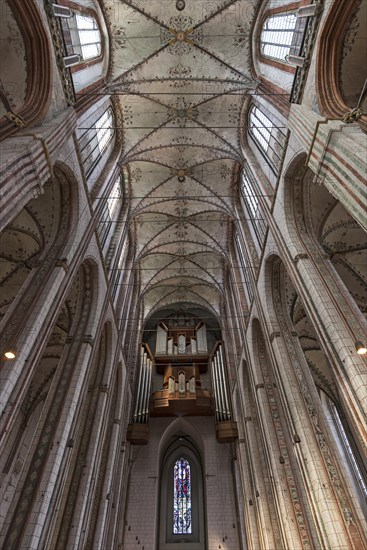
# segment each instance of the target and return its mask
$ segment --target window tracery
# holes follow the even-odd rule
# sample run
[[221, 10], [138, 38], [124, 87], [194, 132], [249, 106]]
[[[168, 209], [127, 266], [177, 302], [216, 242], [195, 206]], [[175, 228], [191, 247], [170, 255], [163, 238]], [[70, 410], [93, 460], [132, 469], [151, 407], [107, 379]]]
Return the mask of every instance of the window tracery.
[[241, 184], [240, 188], [245, 207], [249, 217], [250, 222], [254, 230], [257, 239], [260, 246], [264, 243], [267, 227], [261, 208], [259, 204], [259, 200], [253, 185], [253, 175], [248, 168], [245, 167], [242, 172], [241, 177]]
[[86, 130], [79, 139], [80, 152], [85, 171], [86, 177], [90, 176], [115, 135], [113, 110], [110, 106], [94, 124], [91, 128]]
[[291, 13], [282, 13], [266, 18], [261, 35], [261, 54], [266, 57], [284, 62], [286, 62], [287, 57], [290, 53], [297, 21], [297, 17], [295, 13]]
[[251, 266], [250, 265], [250, 260], [245, 248], [243, 245], [242, 240], [239, 234], [236, 234], [235, 240], [237, 251], [238, 256], [242, 270], [243, 279], [247, 292], [250, 302], [252, 302], [253, 298], [253, 291], [251, 278], [250, 273]]
[[173, 475], [174, 475], [173, 525], [173, 534], [192, 534], [191, 515], [191, 470], [189, 461], [182, 457], [175, 462]]
[[264, 112], [258, 107], [253, 105], [249, 113], [249, 133], [262, 153], [271, 168], [274, 172], [278, 171], [280, 167], [286, 136], [284, 130], [280, 126], [276, 126]]
[[188, 550], [205, 550], [205, 530], [204, 526], [205, 508], [203, 497], [203, 474], [200, 455], [195, 445], [187, 434], [179, 431], [173, 438], [169, 444], [164, 455], [161, 466], [160, 499], [159, 530], [159, 550], [173, 550], [177, 547]]
[[106, 242], [112, 226], [117, 220], [119, 206], [121, 206], [121, 200], [122, 196], [121, 191], [121, 176], [116, 179], [116, 180], [108, 197], [106, 200], [98, 227], [98, 231], [102, 247], [104, 246]]
[[83, 62], [92, 60], [101, 56], [102, 52], [101, 36], [96, 19], [89, 15], [75, 13], [71, 18], [62, 18], [63, 32], [68, 55], [79, 55], [81, 60]]

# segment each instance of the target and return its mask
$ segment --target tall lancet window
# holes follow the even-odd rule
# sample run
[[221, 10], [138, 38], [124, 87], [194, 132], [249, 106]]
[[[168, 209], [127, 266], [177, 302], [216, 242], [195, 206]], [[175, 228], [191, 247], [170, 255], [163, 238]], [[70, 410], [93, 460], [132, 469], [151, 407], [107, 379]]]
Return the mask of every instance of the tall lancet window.
[[180, 432], [171, 439], [162, 458], [160, 484], [160, 502], [158, 518], [159, 524], [159, 550], [175, 550], [179, 548], [183, 550], [206, 550], [205, 505], [203, 494], [203, 473], [199, 450], [187, 434]]
[[286, 62], [286, 56], [290, 54], [290, 50], [292, 45], [297, 19], [295, 13], [283, 13], [266, 18], [261, 35], [261, 51], [262, 55], [269, 58], [278, 60], [282, 62]]
[[173, 534], [192, 534], [191, 513], [191, 470], [189, 462], [184, 458], [180, 457], [175, 463], [174, 468], [174, 495], [173, 504], [174, 508], [173, 513]]

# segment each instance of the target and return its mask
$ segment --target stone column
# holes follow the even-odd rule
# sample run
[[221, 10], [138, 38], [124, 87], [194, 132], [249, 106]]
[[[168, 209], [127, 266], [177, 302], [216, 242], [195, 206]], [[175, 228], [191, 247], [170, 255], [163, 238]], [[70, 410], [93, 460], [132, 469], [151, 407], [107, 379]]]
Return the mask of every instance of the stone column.
[[[27, 321], [22, 328], [18, 340], [19, 345], [15, 361], [6, 361], [0, 371], [1, 395], [1, 401], [6, 411], [7, 403], [21, 403], [20, 396], [27, 391], [29, 381], [37, 364], [37, 360], [33, 358], [34, 354], [38, 356], [47, 336], [45, 328], [45, 322], [51, 327], [50, 314], [52, 310], [60, 306], [60, 289], [64, 283], [67, 265], [61, 265], [54, 268], [49, 278], [43, 287], [39, 289], [39, 296]], [[22, 308], [18, 307], [18, 309], [12, 317], [12, 325], [7, 327], [9, 334], [18, 330], [22, 320]], [[9, 424], [16, 416], [19, 408], [11, 407], [3, 421], [8, 423], [2, 435], [6, 435], [9, 430]], [[17, 387], [18, 399], [13, 400], [13, 392]], [[32, 360], [29, 359], [32, 353]]]
[[257, 406], [264, 439], [271, 450], [268, 454], [273, 485], [282, 532], [284, 547], [298, 549], [313, 547], [313, 541], [310, 533], [302, 496], [299, 489], [296, 476], [293, 470], [290, 445], [290, 435], [284, 425], [284, 412], [280, 403], [277, 390], [274, 386], [274, 379], [270, 374], [263, 339], [258, 329], [254, 327], [253, 333], [256, 344], [255, 354], [252, 369], [252, 376], [255, 386]]
[[[247, 536], [250, 548], [261, 548], [265, 549], [270, 548], [276, 548], [280, 546], [281, 537], [271, 492], [269, 474], [264, 459], [264, 454], [260, 432], [260, 428], [251, 395], [251, 388], [245, 388], [245, 392], [243, 407], [243, 440], [239, 439], [239, 449], [241, 458], [240, 462], [243, 475], [243, 487], [249, 489], [244, 494]], [[260, 497], [257, 497], [257, 490]], [[265, 479], [268, 483], [266, 487]]]
[[52, 125], [46, 124], [32, 128], [25, 128], [2, 142], [0, 146], [1, 163], [0, 170], [2, 200], [2, 212], [0, 230], [4, 228], [21, 210], [30, 200], [42, 193], [43, 185], [53, 174], [53, 165], [66, 141], [71, 137], [76, 127], [76, 114], [73, 108], [69, 107], [52, 119]]
[[357, 434], [362, 445], [366, 450], [367, 434], [366, 428], [367, 412], [367, 365], [365, 359], [357, 354], [355, 348], [355, 340], [360, 339], [362, 332], [361, 324], [348, 307], [342, 309], [344, 298], [339, 301], [338, 296], [341, 292], [325, 266], [320, 262], [313, 260], [307, 255], [298, 255], [295, 259], [296, 268], [307, 295], [302, 297], [307, 311], [324, 347], [334, 358], [333, 365], [340, 392], [348, 405], [348, 414], [352, 417]]
[[[19, 483], [18, 500], [14, 507], [12, 518], [9, 522], [4, 544], [8, 550], [17, 550], [29, 548], [37, 548], [46, 522], [52, 513], [55, 505], [55, 496], [54, 491], [65, 464], [65, 460], [68, 450], [68, 444], [75, 414], [77, 410], [91, 351], [90, 343], [80, 344], [75, 338], [65, 345], [64, 355], [61, 359], [46, 401], [32, 447], [27, 460], [28, 466], [24, 471]], [[22, 526], [26, 526], [26, 530], [22, 537]]]
[[367, 230], [366, 203], [366, 173], [365, 154], [367, 143], [367, 136], [362, 131], [357, 123], [347, 124], [341, 120], [325, 119], [306, 106], [293, 104], [291, 108], [289, 120], [289, 128], [308, 155], [307, 164], [315, 174], [315, 181], [324, 184], [333, 195], [338, 198], [354, 218]]
[[279, 379], [280, 390], [286, 400], [288, 413], [294, 429], [294, 449], [303, 478], [308, 500], [315, 522], [321, 548], [352, 548], [356, 550], [363, 548], [365, 540], [357, 523], [351, 500], [347, 494], [335, 460], [332, 455], [325, 430], [319, 412], [317, 391], [306, 363], [296, 334], [292, 335], [288, 327], [281, 308], [279, 289], [276, 282], [274, 291], [276, 311], [279, 322], [279, 329], [272, 334], [271, 341]]

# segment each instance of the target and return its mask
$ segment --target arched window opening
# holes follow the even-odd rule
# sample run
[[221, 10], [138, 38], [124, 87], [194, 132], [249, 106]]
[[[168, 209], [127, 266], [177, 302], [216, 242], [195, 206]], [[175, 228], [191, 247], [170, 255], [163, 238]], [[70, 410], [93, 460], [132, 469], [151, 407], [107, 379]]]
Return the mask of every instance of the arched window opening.
[[101, 36], [96, 19], [92, 16], [79, 14], [73, 14], [73, 16], [69, 18], [61, 18], [61, 22], [66, 49], [68, 55], [79, 55], [81, 60], [83, 62], [95, 59], [101, 56], [102, 52]]
[[98, 230], [100, 241], [103, 248], [109, 236], [111, 237], [111, 228], [116, 226], [118, 214], [121, 207], [122, 200], [121, 183], [121, 175], [115, 182], [110, 193], [105, 201], [105, 204], [101, 215], [101, 219], [98, 225]]
[[173, 534], [192, 534], [191, 515], [191, 470], [189, 461], [182, 457], [175, 462], [173, 475], [174, 477], [174, 487], [173, 510]]
[[205, 550], [205, 517], [203, 491], [203, 474], [200, 455], [195, 445], [186, 434], [180, 433], [173, 437], [165, 452], [162, 460], [161, 469], [159, 520], [159, 550], [173, 550], [178, 546], [183, 550]]
[[294, 39], [297, 20], [296, 13], [282, 13], [266, 18], [261, 35], [261, 54], [266, 57], [286, 62], [287, 56], [291, 53], [291, 49]]
[[363, 463], [356, 448], [351, 436], [348, 432], [339, 413], [338, 408], [334, 402], [330, 399], [326, 393], [320, 390], [320, 396], [326, 415], [330, 427], [341, 456], [342, 461], [350, 475], [351, 480], [363, 504], [367, 499], [367, 473], [363, 467]]
[[264, 156], [270, 167], [274, 172], [278, 171], [280, 167], [286, 136], [284, 129], [274, 125], [274, 124], [258, 107], [254, 106], [250, 109], [249, 118], [249, 133]]
[[240, 189], [244, 204], [256, 237], [260, 246], [262, 246], [264, 242], [267, 228], [266, 222], [259, 204], [259, 200], [254, 187], [254, 177], [251, 171], [246, 166], [241, 173], [241, 185]]
[[86, 177], [89, 177], [93, 171], [115, 135], [114, 123], [114, 119], [112, 107], [109, 107], [95, 123], [92, 127], [84, 132], [79, 139], [79, 146]]

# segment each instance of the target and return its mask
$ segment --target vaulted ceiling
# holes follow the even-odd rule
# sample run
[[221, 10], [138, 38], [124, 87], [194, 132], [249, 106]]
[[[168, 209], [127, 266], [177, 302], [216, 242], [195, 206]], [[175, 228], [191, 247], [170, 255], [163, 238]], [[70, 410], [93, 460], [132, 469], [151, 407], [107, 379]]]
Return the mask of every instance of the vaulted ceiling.
[[219, 314], [223, 292], [234, 218], [233, 190], [238, 168], [243, 158], [241, 150], [241, 113], [256, 85], [251, 67], [251, 33], [258, 0], [105, 0], [105, 10], [110, 28], [112, 62], [109, 83], [110, 92], [119, 97], [124, 123], [124, 148], [122, 162], [130, 174], [130, 227], [135, 246], [135, 262], [146, 316], [155, 309], [175, 304], [192, 303], [208, 308]]

